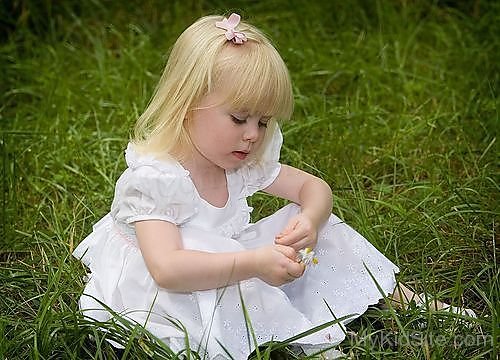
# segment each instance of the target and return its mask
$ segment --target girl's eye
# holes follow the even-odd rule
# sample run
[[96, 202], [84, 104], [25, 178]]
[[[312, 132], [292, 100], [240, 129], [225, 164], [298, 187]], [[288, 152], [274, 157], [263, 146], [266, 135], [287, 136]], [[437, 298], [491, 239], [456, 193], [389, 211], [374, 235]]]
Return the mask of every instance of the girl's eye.
[[247, 120], [243, 118], [239, 118], [234, 115], [231, 115], [231, 118], [234, 123], [239, 124], [244, 124], [246, 121]]
[[262, 127], [267, 128], [268, 122], [270, 121], [271, 117], [272, 116], [265, 116], [261, 117], [261, 118], [259, 122], [259, 126]]
[[[244, 124], [247, 122], [247, 118], [245, 117], [238, 116], [231, 114], [231, 118], [234, 123], [239, 125]], [[267, 128], [267, 121], [259, 121], [258, 125], [263, 128]]]

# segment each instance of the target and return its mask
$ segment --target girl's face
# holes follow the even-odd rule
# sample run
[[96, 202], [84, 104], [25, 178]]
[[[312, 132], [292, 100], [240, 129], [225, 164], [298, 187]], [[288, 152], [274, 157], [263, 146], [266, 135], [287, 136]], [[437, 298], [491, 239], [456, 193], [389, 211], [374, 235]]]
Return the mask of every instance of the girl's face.
[[213, 104], [221, 104], [222, 96], [215, 92], [204, 97], [197, 108], [191, 114], [187, 127], [193, 145], [192, 154], [197, 165], [215, 166], [228, 170], [240, 167], [250, 156], [256, 152], [262, 143], [269, 118], [234, 110], [228, 104], [217, 105]]

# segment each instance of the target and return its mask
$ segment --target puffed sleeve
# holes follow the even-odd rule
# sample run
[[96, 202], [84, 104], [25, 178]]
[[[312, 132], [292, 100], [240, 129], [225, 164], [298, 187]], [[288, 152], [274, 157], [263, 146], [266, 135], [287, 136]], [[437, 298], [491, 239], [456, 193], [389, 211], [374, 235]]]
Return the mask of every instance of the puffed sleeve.
[[237, 171], [243, 179], [247, 197], [260, 190], [264, 189], [273, 183], [281, 169], [281, 164], [279, 163], [280, 153], [283, 141], [283, 137], [278, 125], [274, 123], [271, 129], [268, 128], [270, 139], [262, 145], [265, 147], [261, 156], [258, 160], [254, 160], [237, 170]]
[[179, 226], [195, 214], [194, 196], [193, 185], [188, 176], [189, 173], [173, 165], [163, 164], [157, 161], [134, 161], [128, 148], [127, 161], [129, 166], [117, 181], [114, 198], [111, 210], [111, 214], [116, 221], [128, 224], [143, 220], [161, 220], [171, 222]]

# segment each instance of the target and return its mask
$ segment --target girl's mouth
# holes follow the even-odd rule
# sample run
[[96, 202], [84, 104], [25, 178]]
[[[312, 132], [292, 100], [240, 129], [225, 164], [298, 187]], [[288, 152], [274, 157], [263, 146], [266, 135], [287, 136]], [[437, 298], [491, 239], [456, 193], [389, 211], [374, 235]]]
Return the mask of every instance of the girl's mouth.
[[246, 159], [246, 158], [248, 155], [248, 153], [241, 151], [233, 151], [232, 154], [239, 159], [242, 160]]

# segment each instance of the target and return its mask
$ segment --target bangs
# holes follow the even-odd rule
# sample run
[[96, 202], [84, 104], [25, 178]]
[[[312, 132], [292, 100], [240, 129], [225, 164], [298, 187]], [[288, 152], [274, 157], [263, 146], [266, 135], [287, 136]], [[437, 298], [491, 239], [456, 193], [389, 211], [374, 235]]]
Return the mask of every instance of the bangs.
[[236, 110], [270, 117], [281, 120], [287, 120], [291, 117], [293, 110], [293, 97], [291, 83], [288, 71], [282, 59], [274, 48], [249, 41], [243, 45], [235, 45], [229, 44], [221, 53], [215, 64], [212, 79], [214, 84], [209, 84], [209, 91], [220, 90], [225, 96], [224, 103], [229, 104]]

